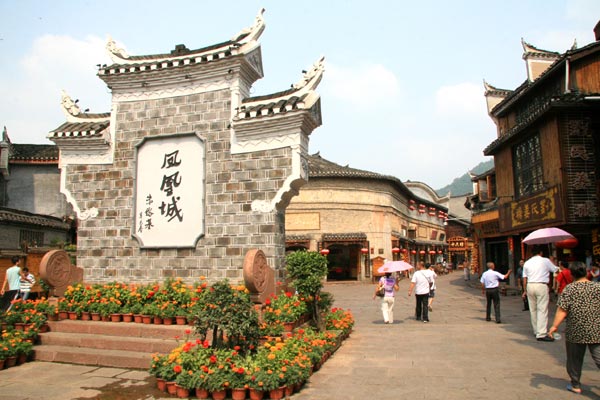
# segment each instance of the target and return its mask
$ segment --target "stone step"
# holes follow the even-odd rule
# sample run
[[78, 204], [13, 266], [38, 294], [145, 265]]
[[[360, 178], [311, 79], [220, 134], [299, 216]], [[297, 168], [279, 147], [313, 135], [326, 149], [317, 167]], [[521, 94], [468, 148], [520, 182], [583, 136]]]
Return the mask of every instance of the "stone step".
[[147, 370], [151, 364], [151, 357], [149, 353], [143, 352], [116, 350], [111, 350], [77, 347], [50, 345], [42, 345], [34, 346], [33, 360], [41, 361], [65, 363], [109, 367]]
[[178, 341], [174, 339], [165, 339], [132, 337], [109, 335], [85, 334], [66, 332], [47, 332], [39, 335], [39, 344], [44, 345], [65, 346], [75, 348], [87, 348], [113, 350], [123, 350], [148, 353], [167, 353], [178, 346]]
[[117, 322], [109, 322], [69, 320], [49, 321], [49, 331], [39, 335], [39, 344], [34, 347], [33, 359], [39, 361], [57, 362], [87, 365], [136, 369], [148, 369], [152, 359], [152, 354], [157, 353], [165, 354], [177, 347], [178, 343], [195, 338], [194, 327], [187, 325], [163, 325]]
[[[105, 322], [73, 320], [62, 320], [60, 321], [49, 321], [48, 324], [51, 332], [63, 332], [85, 334], [93, 334], [117, 336], [136, 337], [163, 339], [174, 339], [177, 337], [184, 339], [189, 336], [194, 332], [194, 327], [187, 325], [164, 325], [117, 322]], [[190, 334], [185, 333], [189, 330]]]

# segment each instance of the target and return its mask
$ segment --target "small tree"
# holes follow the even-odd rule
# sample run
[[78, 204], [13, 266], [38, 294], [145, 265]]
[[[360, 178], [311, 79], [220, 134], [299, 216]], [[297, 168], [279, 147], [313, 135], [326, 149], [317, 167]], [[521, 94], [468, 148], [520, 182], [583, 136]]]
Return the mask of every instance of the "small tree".
[[243, 286], [232, 287], [226, 279], [216, 283], [202, 293], [201, 306], [197, 308], [193, 316], [195, 323], [196, 331], [204, 338], [212, 334], [212, 348], [232, 348], [239, 346], [241, 352], [246, 352], [256, 347], [259, 335], [259, 327], [258, 314], [245, 287]]
[[312, 309], [312, 317], [316, 327], [321, 331], [325, 328], [321, 316], [319, 304], [319, 299], [324, 280], [328, 273], [327, 258], [316, 252], [302, 251], [290, 252], [286, 257], [286, 270], [291, 281], [291, 285], [297, 290], [299, 294], [307, 299]]

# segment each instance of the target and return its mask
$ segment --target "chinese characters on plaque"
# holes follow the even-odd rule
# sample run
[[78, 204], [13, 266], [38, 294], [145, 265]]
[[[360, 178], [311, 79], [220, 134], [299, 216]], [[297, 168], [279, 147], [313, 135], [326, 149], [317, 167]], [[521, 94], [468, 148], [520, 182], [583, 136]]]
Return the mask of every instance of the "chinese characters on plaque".
[[197, 240], [204, 232], [204, 186], [205, 182], [204, 159], [205, 150], [203, 141], [194, 134], [162, 136], [152, 138], [146, 138], [137, 147], [135, 229], [134, 236], [139, 240], [142, 247], [194, 247]]

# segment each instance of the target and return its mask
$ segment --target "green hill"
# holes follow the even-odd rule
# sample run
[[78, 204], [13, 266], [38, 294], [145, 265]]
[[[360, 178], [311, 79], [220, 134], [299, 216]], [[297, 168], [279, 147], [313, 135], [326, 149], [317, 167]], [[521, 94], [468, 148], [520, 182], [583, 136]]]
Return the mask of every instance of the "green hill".
[[[450, 192], [452, 196], [458, 196], [467, 194], [472, 193], [473, 186], [469, 173], [465, 173], [465, 174], [459, 177], [454, 179], [450, 184], [442, 188], [436, 190], [436, 193], [440, 196], [445, 196]], [[480, 163], [470, 171], [473, 175], [478, 175], [487, 171], [495, 166], [492, 158], [488, 161], [482, 162]]]

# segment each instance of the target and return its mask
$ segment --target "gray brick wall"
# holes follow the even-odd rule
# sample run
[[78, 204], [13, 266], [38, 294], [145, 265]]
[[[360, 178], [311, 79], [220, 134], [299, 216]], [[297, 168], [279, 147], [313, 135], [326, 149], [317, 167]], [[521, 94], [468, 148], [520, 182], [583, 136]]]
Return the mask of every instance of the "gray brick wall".
[[[117, 103], [116, 116], [116, 143], [114, 163], [110, 165], [70, 165], [67, 171], [67, 185], [82, 210], [98, 207], [98, 217], [79, 221], [77, 264], [84, 268], [84, 279], [88, 282], [105, 282], [116, 281], [146, 283], [160, 281], [168, 277], [181, 277], [190, 282], [202, 275], [213, 281], [227, 277], [234, 282], [241, 282], [243, 278], [243, 260], [247, 251], [258, 247], [265, 252], [272, 267], [281, 269], [284, 257], [284, 214], [276, 211], [266, 213], [251, 211], [252, 200], [271, 200], [291, 172], [291, 152], [289, 148], [234, 155], [230, 153], [229, 132], [230, 94], [228, 90], [217, 91], [163, 99]], [[140, 249], [138, 242], [130, 235], [133, 222], [135, 145], [144, 137], [167, 134], [197, 132], [206, 140], [206, 192], [205, 236], [199, 240], [195, 249]]]

